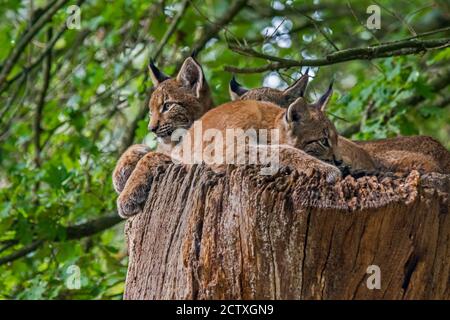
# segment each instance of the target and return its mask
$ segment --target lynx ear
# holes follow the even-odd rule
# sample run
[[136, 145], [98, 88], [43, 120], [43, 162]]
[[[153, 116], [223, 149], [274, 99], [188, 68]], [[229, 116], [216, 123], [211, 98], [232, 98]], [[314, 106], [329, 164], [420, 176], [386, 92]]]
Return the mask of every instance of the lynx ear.
[[326, 92], [322, 95], [316, 103], [316, 107], [321, 110], [324, 111], [332, 96], [333, 90], [333, 81], [332, 81], [329, 86], [329, 87]]
[[302, 97], [298, 97], [293, 103], [291, 103], [285, 113], [285, 119], [287, 123], [296, 122], [300, 121], [302, 117], [302, 114], [304, 114], [305, 101]]
[[177, 80], [185, 87], [191, 90], [195, 93], [198, 98], [200, 97], [200, 93], [203, 87], [204, 81], [204, 75], [201, 67], [192, 57], [188, 57], [184, 62], [177, 76]]
[[292, 101], [299, 97], [303, 97], [305, 93], [309, 78], [308, 71], [309, 73], [309, 67], [304, 74], [293, 84], [289, 87], [283, 91], [283, 95], [289, 100], [287, 101]]
[[231, 80], [230, 79], [229, 87], [229, 91], [232, 101], [239, 100], [240, 97], [247, 92], [248, 92], [248, 89], [243, 88], [236, 80], [234, 74]]
[[148, 66], [150, 75], [153, 83], [155, 87], [156, 86], [158, 85], [162, 82], [170, 78], [166, 75], [157, 68], [152, 59], [150, 62]]

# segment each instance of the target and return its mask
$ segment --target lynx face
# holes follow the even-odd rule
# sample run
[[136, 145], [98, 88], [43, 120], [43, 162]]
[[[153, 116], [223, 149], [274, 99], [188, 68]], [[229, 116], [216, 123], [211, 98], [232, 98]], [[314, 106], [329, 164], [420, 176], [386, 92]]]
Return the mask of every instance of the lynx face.
[[286, 143], [304, 151], [309, 154], [321, 160], [335, 164], [340, 164], [341, 158], [337, 148], [338, 133], [331, 121], [326, 116], [324, 111], [332, 94], [332, 85], [316, 103], [308, 104], [303, 97], [308, 83], [308, 71], [294, 83], [284, 91], [268, 88], [245, 89], [239, 85], [233, 77], [230, 83], [230, 95], [233, 100], [254, 100], [271, 102], [279, 106], [287, 109], [284, 120], [281, 125], [282, 138]]
[[151, 63], [149, 69], [155, 88], [149, 103], [150, 115], [150, 121], [148, 129], [156, 134], [160, 142], [170, 142], [171, 134], [177, 129], [188, 129], [193, 123], [196, 120], [213, 107], [213, 103], [210, 94], [209, 88], [207, 84], [201, 67], [193, 58], [189, 57], [184, 62], [176, 78], [169, 78], [160, 71]]
[[338, 139], [338, 133], [334, 126], [323, 111], [331, 95], [331, 88], [315, 103], [311, 104], [307, 103], [305, 99], [301, 97], [289, 106], [280, 125], [285, 130], [279, 130], [282, 134], [281, 140], [288, 144], [304, 151], [308, 154], [324, 161], [334, 164], [340, 164], [342, 161], [337, 147]]

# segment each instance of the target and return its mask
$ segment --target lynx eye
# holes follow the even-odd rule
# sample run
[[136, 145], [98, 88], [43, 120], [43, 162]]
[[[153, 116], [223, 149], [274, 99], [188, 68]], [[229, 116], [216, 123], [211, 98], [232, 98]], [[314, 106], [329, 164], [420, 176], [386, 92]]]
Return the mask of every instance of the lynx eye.
[[320, 140], [320, 142], [323, 146], [327, 147], [331, 146], [329, 144], [329, 142], [328, 138], [324, 138]]
[[169, 110], [172, 103], [170, 102], [165, 102], [162, 106], [160, 110], [161, 113], [165, 112]]

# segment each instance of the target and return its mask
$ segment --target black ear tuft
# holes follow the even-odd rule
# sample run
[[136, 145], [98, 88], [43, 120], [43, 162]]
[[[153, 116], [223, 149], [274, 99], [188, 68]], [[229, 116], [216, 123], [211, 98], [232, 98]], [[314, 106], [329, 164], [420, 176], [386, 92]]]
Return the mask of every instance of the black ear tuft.
[[316, 104], [319, 109], [324, 111], [332, 95], [333, 90], [333, 86], [334, 80], [332, 80], [327, 90], [319, 99]]
[[309, 73], [309, 69], [311, 68], [308, 67], [305, 72], [304, 75], [308, 75]]
[[303, 97], [305, 93], [308, 83], [309, 79], [308, 70], [307, 71], [289, 87], [283, 91], [283, 95], [289, 100], [287, 101], [293, 101], [299, 97]]
[[230, 89], [234, 92], [240, 95], [241, 95], [248, 91], [249, 90], [244, 89], [238, 81], [236, 79], [234, 74], [230, 82]]
[[193, 49], [195, 50], [192, 50], [190, 57], [194, 58], [195, 59], [198, 55], [198, 49]]
[[[300, 93], [300, 97], [304, 97], [307, 85], [307, 82], [302, 89]], [[302, 77], [306, 77], [307, 80], [309, 80], [309, 67], [308, 67]]]
[[150, 62], [148, 66], [153, 83], [156, 86], [162, 82], [170, 78], [170, 77], [166, 75], [157, 68], [155, 64], [153, 59], [150, 59]]
[[230, 79], [229, 87], [230, 93], [232, 100], [236, 100], [240, 98], [241, 96], [247, 92], [248, 92], [248, 90], [241, 86], [237, 81], [234, 74], [233, 75], [231, 81]]

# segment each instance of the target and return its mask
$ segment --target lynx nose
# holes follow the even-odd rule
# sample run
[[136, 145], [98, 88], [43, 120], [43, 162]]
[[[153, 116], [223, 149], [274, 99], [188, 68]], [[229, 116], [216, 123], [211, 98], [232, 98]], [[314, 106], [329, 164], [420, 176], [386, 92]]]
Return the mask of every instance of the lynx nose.
[[156, 133], [157, 129], [158, 131], [159, 125], [159, 124], [154, 125], [150, 124], [149, 123], [148, 130], [154, 133]]

